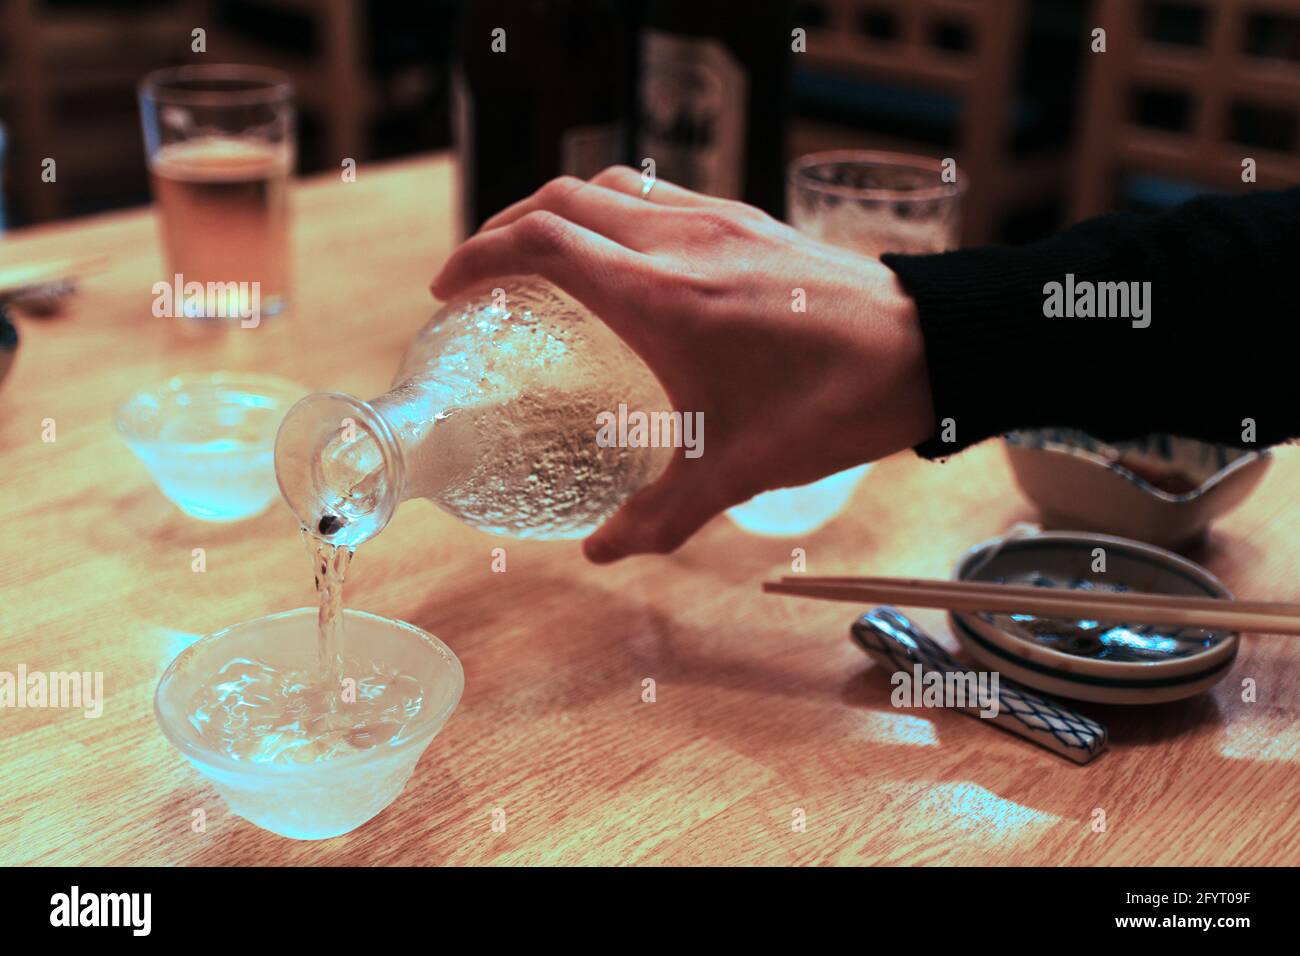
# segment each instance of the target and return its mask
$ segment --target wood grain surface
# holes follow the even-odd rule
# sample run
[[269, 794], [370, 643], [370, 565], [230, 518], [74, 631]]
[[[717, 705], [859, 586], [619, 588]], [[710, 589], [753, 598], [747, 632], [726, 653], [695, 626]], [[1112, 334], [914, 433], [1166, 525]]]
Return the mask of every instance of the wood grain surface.
[[[1081, 768], [956, 712], [892, 709], [887, 678], [846, 639], [852, 607], [761, 595], [757, 582], [790, 571], [792, 547], [806, 549], [808, 572], [946, 577], [963, 550], [1034, 514], [1015, 488], [1001, 447], [989, 442], [940, 466], [904, 453], [874, 466], [839, 520], [802, 540], [757, 539], [718, 518], [676, 555], [592, 568], [574, 543], [521, 543], [475, 533], [423, 501], [404, 504], [389, 528], [355, 557], [345, 603], [416, 623], [443, 638], [463, 660], [467, 686], [461, 705], [393, 806], [352, 834], [315, 844], [278, 838], [239, 819], [163, 739], [152, 714], [153, 689], [166, 663], [197, 635], [314, 600], [309, 564], [290, 513], [280, 502], [259, 518], [225, 526], [191, 520], [165, 500], [111, 426], [114, 405], [133, 389], [187, 369], [254, 369], [369, 397], [383, 392], [404, 346], [433, 310], [426, 285], [453, 245], [453, 165], [441, 157], [360, 169], [357, 182], [309, 181], [294, 194], [296, 283], [291, 312], [258, 328], [196, 338], [150, 312], [152, 283], [163, 275], [153, 218], [146, 209], [17, 233], [0, 243], [0, 264], [108, 252], [110, 271], [88, 280], [63, 317], [19, 320], [22, 343], [13, 372], [0, 390], [4, 548], [0, 560], [0, 670], [102, 671], [107, 698], [100, 718], [62, 709], [0, 709], [0, 864], [862, 864], [1300, 864], [1300, 642], [1249, 635], [1230, 674], [1213, 692], [1183, 703], [1136, 709], [1080, 705], [1111, 729], [1111, 751]], [[1300, 601], [1300, 449], [1285, 448], [1258, 492], [1194, 555], [1244, 597]], [[955, 648], [937, 611], [915, 617]], [[506, 547], [507, 572], [491, 572], [494, 547]], [[205, 548], [207, 571], [192, 572], [192, 549]], [[1258, 701], [1242, 702], [1243, 679], [1256, 680]], [[656, 681], [656, 702], [641, 702], [643, 679]], [[54, 419], [57, 439], [42, 442], [43, 420]], [[207, 814], [203, 833], [190, 827], [196, 808]], [[505, 832], [492, 829], [495, 809], [505, 810]]]

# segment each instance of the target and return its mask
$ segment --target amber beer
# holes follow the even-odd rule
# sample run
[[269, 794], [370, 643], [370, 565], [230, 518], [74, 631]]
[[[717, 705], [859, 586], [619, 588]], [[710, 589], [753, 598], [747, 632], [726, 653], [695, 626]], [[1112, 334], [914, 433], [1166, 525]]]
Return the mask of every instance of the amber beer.
[[142, 125], [164, 252], [165, 274], [159, 277], [164, 288], [177, 290], [164, 314], [196, 318], [239, 319], [242, 328], [259, 328], [262, 318], [282, 312], [288, 298], [289, 264], [288, 180], [294, 163], [294, 114], [292, 90], [288, 77], [277, 71], [255, 66], [214, 64], [169, 68], [146, 75], [139, 86]]
[[[186, 283], [219, 283], [233, 289], [246, 290], [258, 282], [261, 315], [275, 315], [284, 308], [288, 279], [288, 220], [287, 191], [291, 160], [287, 145], [232, 138], [193, 139], [163, 146], [151, 161], [151, 177], [169, 269]], [[225, 317], [244, 315], [254, 302], [221, 302]]]

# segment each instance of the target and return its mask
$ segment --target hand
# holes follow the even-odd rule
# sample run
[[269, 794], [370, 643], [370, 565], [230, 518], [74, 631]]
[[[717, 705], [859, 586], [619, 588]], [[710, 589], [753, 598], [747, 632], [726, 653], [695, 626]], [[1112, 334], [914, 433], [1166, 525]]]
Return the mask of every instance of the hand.
[[[452, 255], [432, 285], [433, 293], [442, 300], [485, 280], [507, 274], [539, 273], [588, 307], [625, 340], [656, 374], [677, 411], [703, 414], [705, 452], [695, 460], [676, 454], [662, 476], [634, 496], [584, 544], [587, 557], [600, 564], [638, 553], [669, 553], [718, 513], [765, 490], [803, 484], [929, 439], [935, 426], [921, 333], [912, 303], [891, 271], [877, 261], [815, 240], [744, 204], [696, 194], [659, 179], [643, 199], [641, 174], [628, 167], [614, 167], [587, 181], [560, 177], [494, 217]], [[792, 309], [796, 288], [806, 295], [806, 312]]]

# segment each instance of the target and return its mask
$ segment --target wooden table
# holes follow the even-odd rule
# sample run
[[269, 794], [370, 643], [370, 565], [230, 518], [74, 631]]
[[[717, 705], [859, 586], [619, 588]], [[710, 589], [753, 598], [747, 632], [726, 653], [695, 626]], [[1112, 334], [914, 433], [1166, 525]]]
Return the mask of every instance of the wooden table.
[[[994, 442], [938, 466], [901, 454], [872, 469], [845, 514], [826, 529], [797, 541], [754, 538], [719, 518], [677, 554], [594, 569], [573, 545], [514, 542], [473, 532], [424, 502], [405, 504], [390, 527], [356, 556], [346, 604], [411, 621], [448, 641], [464, 663], [467, 687], [460, 707], [393, 806], [352, 834], [315, 844], [280, 839], [239, 819], [162, 738], [152, 715], [153, 689], [164, 666], [188, 642], [219, 627], [314, 600], [307, 557], [286, 507], [230, 526], [195, 522], [164, 500], [109, 423], [115, 403], [132, 389], [189, 368], [274, 370], [312, 389], [332, 387], [371, 397], [382, 392], [405, 344], [432, 312], [426, 285], [452, 246], [452, 165], [441, 157], [361, 170], [355, 184], [329, 178], [304, 185], [296, 195], [297, 285], [291, 315], [214, 341], [192, 339], [150, 312], [151, 284], [163, 273], [151, 215], [141, 210], [20, 233], [0, 244], [0, 263], [103, 251], [113, 256], [110, 271], [87, 281], [63, 318], [20, 321], [22, 343], [15, 370], [0, 392], [6, 546], [0, 565], [0, 669], [103, 671], [107, 701], [98, 720], [64, 709], [0, 710], [0, 863], [116, 864], [843, 863], [1082, 864], [1300, 864], [1300, 732], [1296, 720], [1300, 646], [1288, 638], [1247, 638], [1231, 674], [1212, 693], [1181, 703], [1135, 710], [1087, 707], [1111, 728], [1112, 750], [1083, 768], [951, 711], [892, 709], [887, 678], [846, 639], [854, 608], [760, 595], [758, 581], [789, 570], [793, 546], [806, 548], [809, 572], [946, 576], [962, 550], [1032, 516]], [[1259, 492], [1219, 526], [1199, 559], [1241, 594], [1300, 600], [1300, 449], [1285, 448]], [[953, 647], [938, 612], [916, 616]], [[491, 573], [491, 549], [505, 546], [508, 572]], [[1258, 682], [1258, 702], [1241, 701], [1244, 678]], [[205, 548], [206, 572], [192, 571], [192, 549]], [[641, 702], [643, 679], [656, 681], [656, 702]], [[55, 442], [42, 442], [43, 420], [55, 420]], [[194, 810], [206, 811], [206, 829], [193, 833]], [[493, 831], [495, 809], [505, 810], [506, 831]], [[797, 809], [806, 813], [806, 832], [791, 827]]]

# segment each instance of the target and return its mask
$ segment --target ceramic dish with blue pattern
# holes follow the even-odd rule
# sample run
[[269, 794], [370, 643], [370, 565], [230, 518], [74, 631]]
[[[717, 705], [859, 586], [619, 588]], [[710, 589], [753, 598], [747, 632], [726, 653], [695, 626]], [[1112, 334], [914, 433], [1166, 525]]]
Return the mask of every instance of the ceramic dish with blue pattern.
[[1257, 487], [1272, 458], [1267, 451], [1252, 451], [1167, 435], [1155, 435], [1133, 441], [1105, 443], [1075, 429], [1045, 429], [1010, 433], [1006, 436], [1008, 456], [1017, 481], [1026, 496], [1038, 506], [1045, 525], [1121, 535], [1179, 551], [1197, 544], [1215, 520], [1242, 502]]
[[8, 313], [5, 307], [0, 303], [0, 383], [7, 376], [15, 358], [18, 345], [18, 334], [14, 325], [10, 322]]
[[[1013, 680], [1049, 694], [1094, 702], [1139, 704], [1158, 703], [1194, 696], [1212, 686], [1228, 674], [1237, 652], [1239, 638], [1235, 632], [1160, 625], [1137, 625], [1089, 620], [1069, 621], [1018, 614], [952, 612], [949, 617], [953, 632], [971, 658]], [[1131, 591], [1228, 599], [1232, 596], [1223, 583], [1199, 565], [1167, 551], [1124, 538], [1076, 532], [1041, 532], [1032, 535], [1003, 537], [980, 544], [966, 554], [953, 572], [956, 579], [1089, 590]], [[1098, 548], [1106, 570], [1099, 569]]]

